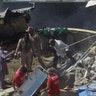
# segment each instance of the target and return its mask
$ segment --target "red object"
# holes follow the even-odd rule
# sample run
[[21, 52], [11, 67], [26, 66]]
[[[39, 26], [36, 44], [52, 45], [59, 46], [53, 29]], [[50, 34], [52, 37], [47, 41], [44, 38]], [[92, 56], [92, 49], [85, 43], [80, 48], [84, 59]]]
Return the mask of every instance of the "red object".
[[51, 96], [53, 94], [59, 94], [60, 90], [59, 84], [60, 86], [60, 81], [58, 76], [54, 74], [51, 74], [53, 75], [49, 75], [51, 76], [49, 77], [47, 82], [47, 86], [49, 86], [48, 95], [49, 96]]
[[14, 86], [16, 86], [18, 88], [22, 85], [26, 78], [26, 75], [20, 72], [20, 68], [19, 67], [15, 74], [13, 78], [13, 82], [12, 80]]

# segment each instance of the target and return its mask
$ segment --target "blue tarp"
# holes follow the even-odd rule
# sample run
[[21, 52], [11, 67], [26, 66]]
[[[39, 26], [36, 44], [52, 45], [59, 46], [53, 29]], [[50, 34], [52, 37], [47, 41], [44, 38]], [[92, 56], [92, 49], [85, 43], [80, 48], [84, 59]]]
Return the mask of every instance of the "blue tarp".
[[91, 83], [86, 85], [80, 86], [78, 88], [78, 96], [96, 96], [96, 81], [95, 81]]

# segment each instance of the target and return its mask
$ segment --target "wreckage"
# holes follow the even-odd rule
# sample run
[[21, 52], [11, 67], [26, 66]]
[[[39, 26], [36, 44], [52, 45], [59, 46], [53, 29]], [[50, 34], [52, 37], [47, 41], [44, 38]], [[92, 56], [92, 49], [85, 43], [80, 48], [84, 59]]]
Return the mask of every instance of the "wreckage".
[[[96, 78], [95, 69], [96, 58], [95, 57], [96, 53], [94, 54], [93, 50], [92, 52], [92, 47], [95, 51], [96, 47], [96, 32], [94, 31], [82, 29], [74, 28], [45, 28], [41, 29], [37, 29], [36, 31], [41, 37], [43, 41], [43, 47], [45, 51], [45, 48], [47, 52], [48, 46], [48, 39], [51, 37], [49, 36], [54, 37], [55, 35], [55, 38], [63, 40], [65, 42], [73, 49], [74, 53], [74, 57], [75, 57], [77, 61], [74, 65], [66, 67], [65, 68], [65, 63], [61, 64], [60, 62], [58, 63], [59, 67], [58, 68], [61, 79], [61, 83], [60, 87], [61, 91], [61, 96], [81, 96], [92, 96], [96, 95], [96, 87], [93, 87], [95, 83], [93, 82], [95, 79]], [[21, 96], [20, 92], [21, 93], [25, 96], [47, 96], [47, 93], [40, 94], [38, 93], [38, 89], [42, 86], [44, 82], [47, 78], [47, 74], [44, 72], [42, 68], [36, 68], [29, 76], [27, 81], [18, 89], [16, 94], [13, 94], [13, 96]], [[65, 76], [68, 75], [70, 76], [70, 79], [67, 83], [71, 85], [71, 90], [67, 91], [66, 92], [63, 88], [65, 87], [66, 83]], [[82, 85], [87, 85], [84, 87], [80, 86]], [[91, 87], [90, 81], [93, 85]], [[23, 28], [26, 28], [26, 24], [25, 22], [25, 27]], [[17, 29], [17, 33], [19, 33], [18, 31]], [[21, 31], [24, 32], [24, 30]], [[88, 59], [91, 58], [90, 60]], [[87, 60], [87, 64], [86, 62]], [[79, 85], [79, 89], [78, 87]], [[50, 60], [49, 61], [50, 63]]]
[[[80, 29], [76, 28], [44, 28], [46, 29], [40, 29], [36, 30], [38, 31], [44, 42], [42, 43], [46, 44], [47, 40], [51, 34], [52, 37], [53, 35], [52, 33], [56, 32], [57, 29], [58, 29], [57, 39], [59, 39], [60, 38], [64, 41], [69, 41], [69, 46], [73, 48], [74, 48], [74, 59], [75, 57], [77, 61], [76, 63], [72, 65], [68, 64], [65, 65], [65, 63], [61, 64], [62, 63], [58, 62], [58, 70], [61, 80], [60, 82], [61, 96], [65, 96], [63, 95], [69, 96], [71, 93], [71, 96], [83, 96], [81, 92], [85, 92], [86, 88], [82, 87], [81, 85], [88, 85], [89, 87], [94, 89], [90, 83], [91, 82], [95, 80], [96, 76], [94, 67], [95, 65], [96, 60], [94, 59], [96, 52], [95, 54], [92, 50], [94, 49], [94, 46], [96, 51], [96, 32], [91, 30]], [[19, 92], [20, 93], [21, 93], [25, 96], [48, 96], [46, 92], [41, 94], [41, 95], [39, 93], [39, 88], [43, 85], [47, 78], [47, 75], [42, 68], [38, 67], [29, 75], [29, 76], [27, 81], [18, 89], [17, 93], [12, 96], [20, 96]], [[65, 84], [69, 84], [70, 85], [70, 89], [68, 91], [64, 90], [64, 87], [67, 85]], [[49, 59], [45, 57], [46, 60], [50, 60], [49, 61], [48, 65], [50, 63], [52, 59], [51, 60], [49, 56]], [[65, 39], [64, 39], [64, 34], [67, 38]], [[47, 31], [47, 34], [43, 34], [44, 32], [46, 33]], [[89, 56], [91, 59], [88, 60]], [[91, 96], [91, 95], [84, 95], [87, 96]], [[63, 37], [63, 38], [61, 38], [61, 34]], [[94, 91], [90, 91], [91, 93]], [[92, 96], [95, 96], [93, 94]], [[62, 29], [62, 33], [61, 31]], [[75, 47], [72, 47], [73, 46]], [[26, 87], [27, 86], [29, 87]]]
[[20, 38], [27, 28], [27, 25], [30, 20], [31, 19], [29, 13], [27, 12], [31, 10], [35, 7], [33, 6], [31, 7], [23, 8], [14, 10], [10, 10], [8, 7], [4, 12], [0, 12], [0, 41], [6, 41], [10, 43], [14, 43], [18, 41], [19, 37]]

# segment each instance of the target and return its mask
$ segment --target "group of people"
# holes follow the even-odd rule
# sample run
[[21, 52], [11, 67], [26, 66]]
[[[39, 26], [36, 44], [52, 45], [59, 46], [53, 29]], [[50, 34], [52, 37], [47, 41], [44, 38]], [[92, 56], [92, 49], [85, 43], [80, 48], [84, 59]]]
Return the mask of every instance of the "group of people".
[[45, 67], [45, 66], [41, 58], [41, 49], [42, 45], [41, 47], [41, 41], [39, 35], [35, 33], [34, 29], [32, 27], [28, 27], [27, 31], [26, 29], [26, 34], [24, 34], [24, 37], [20, 39], [19, 39], [15, 53], [15, 55], [19, 52], [17, 51], [21, 51], [21, 64], [22, 66], [26, 66], [28, 70], [28, 71], [32, 71], [32, 70], [31, 67], [32, 69], [33, 55], [35, 57], [36, 56], [37, 57], [39, 62], [44, 69]]
[[[26, 68], [24, 69], [28, 70], [23, 72], [24, 74], [22, 75], [21, 76], [22, 72], [23, 71], [18, 72], [20, 71], [17, 71], [13, 78], [12, 85], [13, 83], [13, 87], [15, 84], [17, 88], [18, 87], [16, 83], [17, 82], [17, 83], [22, 81], [22, 84], [24, 82], [21, 80], [21, 81], [17, 81], [20, 80], [21, 79], [17, 79], [20, 78], [22, 79], [23, 76], [24, 75], [29, 72], [32, 71], [33, 56], [38, 58], [38, 60], [42, 67], [45, 68], [45, 66], [41, 58], [41, 50], [40, 52], [41, 48], [39, 35], [35, 33], [34, 29], [32, 27], [28, 27], [28, 28], [25, 33], [23, 37], [19, 39], [17, 46], [15, 50], [9, 53], [5, 53], [5, 50], [9, 49], [7, 48], [10, 47], [6, 41], [2, 41], [0, 44], [0, 86], [2, 89], [6, 89], [7, 88], [5, 82], [5, 76], [9, 74], [6, 62], [6, 60], [12, 53], [15, 57], [17, 55], [20, 50], [21, 55], [20, 66], [21, 69], [24, 68], [22, 69]], [[15, 86], [14, 89], [16, 89]]]
[[13, 83], [12, 81], [13, 85], [15, 91], [17, 86], [18, 89], [23, 83], [26, 79], [26, 77], [29, 75], [27, 74], [28, 75], [26, 76], [25, 77], [26, 73], [33, 71], [32, 70], [33, 57], [37, 57], [39, 62], [42, 67], [42, 68], [46, 69], [45, 65], [42, 60], [41, 57], [41, 46], [42, 48], [41, 43], [41, 41], [39, 35], [36, 33], [35, 32], [33, 28], [32, 27], [28, 27], [27, 31], [26, 29], [26, 34], [24, 34], [24, 37], [19, 39], [15, 53], [16, 56], [19, 50], [21, 53], [21, 63], [20, 61], [21, 66], [21, 70], [23, 67], [24, 70], [26, 69], [26, 71], [22, 71], [22, 69], [21, 71], [20, 68], [18, 69], [14, 77], [13, 78]]
[[[28, 29], [27, 29], [25, 34], [24, 34], [23, 38], [20, 38], [17, 45], [16, 50], [11, 52], [7, 54], [4, 53], [4, 49], [5, 51], [7, 47], [7, 44], [1, 43], [0, 46], [1, 46], [0, 49], [0, 81], [1, 87], [3, 90], [6, 86], [5, 85], [5, 80], [4, 82], [5, 77], [8, 73], [8, 69], [6, 63], [6, 58], [11, 55], [9, 54], [14, 54], [16, 56], [18, 53], [19, 50], [21, 53], [21, 59], [20, 64], [21, 64], [20, 66], [13, 77], [12, 82], [14, 90], [16, 91], [16, 89], [20, 87], [24, 82], [27, 78], [28, 74], [26, 76], [26, 73], [32, 71], [32, 69], [33, 57], [37, 57], [39, 62], [43, 69], [47, 70], [47, 68], [43, 61], [42, 62], [41, 55], [41, 51], [42, 47], [40, 38], [39, 36], [32, 27], [28, 27]], [[50, 41], [48, 42], [50, 47], [52, 48], [52, 52], [54, 53], [54, 57], [53, 61], [52, 68], [48, 68], [48, 71], [47, 72], [49, 75], [47, 83], [47, 87], [41, 90], [40, 92], [42, 92], [48, 90], [48, 96], [59, 96], [60, 90], [59, 86], [60, 82], [60, 79], [58, 75], [54, 70], [55, 69], [57, 69], [58, 58], [60, 57], [64, 58], [66, 56], [74, 63], [76, 62], [71, 53], [69, 46], [62, 41], [61, 40], [53, 39], [53, 38], [48, 40]]]

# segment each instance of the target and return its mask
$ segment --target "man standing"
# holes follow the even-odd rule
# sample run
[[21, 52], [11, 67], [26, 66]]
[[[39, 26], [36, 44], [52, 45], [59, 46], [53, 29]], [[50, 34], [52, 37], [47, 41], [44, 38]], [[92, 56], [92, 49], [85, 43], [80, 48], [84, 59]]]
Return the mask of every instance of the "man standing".
[[57, 68], [58, 58], [60, 55], [63, 59], [64, 58], [66, 54], [67, 53], [65, 52], [69, 50], [69, 46], [62, 41], [60, 40], [53, 39], [49, 39], [49, 45], [54, 48], [53, 50], [54, 56], [53, 63], [53, 67]]
[[19, 50], [21, 53], [21, 64], [22, 66], [26, 66], [28, 70], [28, 71], [32, 71], [31, 67], [32, 69], [33, 57], [33, 46], [32, 41], [28, 33], [27, 32], [25, 33], [23, 38], [19, 39], [15, 53], [15, 56]]
[[39, 36], [36, 32], [35, 34], [35, 30], [31, 27], [27, 27], [29, 28], [25, 31], [29, 33], [31, 38], [33, 41], [33, 45], [34, 53], [37, 57], [40, 64], [45, 70], [46, 68], [46, 67], [44, 63], [41, 58], [41, 49], [42, 45], [41, 47], [41, 41]]
[[60, 80], [59, 76], [55, 73], [55, 69], [54, 68], [50, 68], [46, 70], [48, 71], [47, 72], [49, 76], [47, 82], [47, 87], [43, 89], [40, 90], [40, 92], [48, 91], [48, 96], [60, 96]]

